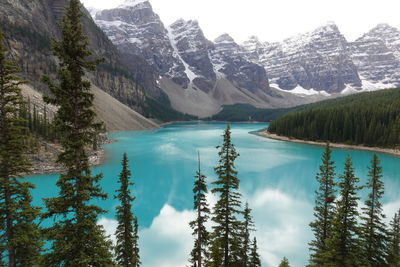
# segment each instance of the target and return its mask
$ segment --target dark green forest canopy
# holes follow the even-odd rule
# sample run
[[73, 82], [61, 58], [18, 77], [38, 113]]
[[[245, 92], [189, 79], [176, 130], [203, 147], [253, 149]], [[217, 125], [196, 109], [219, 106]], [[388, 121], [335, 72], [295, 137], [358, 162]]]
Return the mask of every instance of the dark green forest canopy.
[[269, 132], [304, 140], [321, 141], [326, 141], [369, 146], [392, 147], [398, 147], [400, 143], [400, 89], [392, 89], [375, 92], [364, 93], [316, 103], [303, 110], [287, 114], [271, 122], [268, 128]]

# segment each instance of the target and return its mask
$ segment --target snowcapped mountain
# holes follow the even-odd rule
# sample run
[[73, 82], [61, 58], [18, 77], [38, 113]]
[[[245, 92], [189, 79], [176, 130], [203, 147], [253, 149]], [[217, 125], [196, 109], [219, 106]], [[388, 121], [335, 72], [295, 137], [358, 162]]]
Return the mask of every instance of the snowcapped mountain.
[[329, 22], [308, 33], [300, 34], [280, 42], [270, 43], [261, 41], [255, 36], [250, 37], [247, 41], [239, 45], [226, 33], [212, 41], [206, 38], [197, 21], [193, 20], [186, 21], [181, 18], [166, 28], [148, 0], [126, 0], [124, 4], [114, 9], [100, 11], [90, 10], [95, 21], [124, 55], [139, 55], [145, 59], [159, 77], [158, 85], [168, 96], [173, 107], [179, 111], [204, 117], [218, 112], [223, 104], [246, 103], [259, 107], [283, 107], [315, 101], [323, 98], [336, 96], [341, 94], [388, 88], [400, 85], [400, 30], [383, 24], [378, 26], [354, 42], [348, 42], [333, 22]]
[[370, 90], [381, 89], [395, 87], [400, 85], [400, 30], [397, 29], [386, 24], [380, 24], [374, 28], [351, 44], [352, 55], [352, 59], [358, 69], [359, 73], [363, 80], [363, 87]]
[[362, 85], [356, 67], [352, 61], [350, 51], [350, 45], [339, 31], [338, 27], [333, 23], [329, 22], [313, 31], [290, 38], [278, 43], [261, 43], [255, 36], [246, 42], [242, 46], [249, 59], [260, 64], [265, 67], [270, 78], [271, 83], [283, 90], [298, 92], [300, 89], [313, 90], [313, 92], [322, 92], [326, 94], [330, 94], [339, 93], [349, 85], [356, 88], [361, 88]]
[[242, 48], [228, 35], [222, 35], [213, 42], [206, 39], [197, 21], [193, 20], [186, 21], [182, 19], [178, 20], [166, 28], [160, 18], [152, 9], [151, 4], [145, 0], [128, 0], [122, 5], [116, 8], [95, 13], [94, 18], [98, 26], [104, 31], [123, 54], [136, 54], [145, 58], [159, 76], [159, 84], [162, 90], [169, 96], [172, 106], [179, 111], [200, 116], [208, 116], [220, 111], [222, 104], [247, 103], [260, 107], [275, 107], [293, 105], [297, 100], [303, 103], [305, 101], [297, 97], [283, 97], [281, 93], [270, 89], [268, 78], [265, 68], [249, 60], [242, 52]]

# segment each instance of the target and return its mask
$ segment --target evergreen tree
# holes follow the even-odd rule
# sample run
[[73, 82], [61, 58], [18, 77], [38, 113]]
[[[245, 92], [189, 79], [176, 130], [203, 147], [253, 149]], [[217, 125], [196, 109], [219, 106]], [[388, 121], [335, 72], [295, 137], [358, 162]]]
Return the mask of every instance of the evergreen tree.
[[249, 257], [249, 261], [247, 266], [252, 267], [260, 267], [261, 265], [261, 263], [260, 256], [258, 252], [257, 241], [255, 237], [251, 245], [251, 249]]
[[77, 0], [69, 0], [61, 26], [62, 40], [53, 42], [53, 52], [59, 59], [58, 77], [59, 83], [55, 85], [47, 76], [43, 79], [48, 85], [52, 96], [44, 98], [46, 102], [59, 107], [55, 117], [58, 132], [63, 151], [58, 157], [58, 162], [68, 170], [61, 174], [57, 184], [60, 190], [57, 197], [44, 200], [47, 208], [46, 218], [50, 217], [54, 218], [54, 223], [47, 232], [51, 247], [46, 257], [46, 266], [113, 266], [111, 243], [106, 236], [102, 226], [97, 225], [98, 216], [105, 211], [91, 202], [96, 199], [106, 199], [107, 195], [102, 192], [99, 182], [102, 177], [101, 173], [93, 176], [90, 169], [87, 150], [93, 143], [96, 134], [101, 125], [95, 122], [95, 113], [93, 109], [93, 95], [90, 91], [90, 82], [84, 79], [85, 71], [95, 69], [96, 62], [86, 59], [93, 54], [88, 48], [88, 41], [83, 31], [81, 20], [81, 3]]
[[383, 213], [381, 201], [384, 193], [384, 185], [382, 180], [382, 168], [379, 166], [380, 162], [377, 155], [374, 154], [369, 170], [369, 179], [366, 186], [370, 191], [368, 198], [365, 202], [365, 207], [362, 208], [363, 212], [361, 226], [362, 230], [363, 252], [367, 266], [377, 267], [386, 266], [386, 242], [387, 244], [386, 235], [386, 227], [383, 221], [385, 217]]
[[134, 266], [139, 266], [141, 265], [140, 256], [140, 251], [138, 243], [139, 238], [138, 231], [139, 231], [138, 220], [136, 216], [134, 218], [134, 226], [133, 239], [135, 240], [133, 249], [134, 257], [135, 257]]
[[210, 249], [210, 255], [206, 263], [206, 266], [209, 267], [221, 267], [222, 265], [224, 253], [223, 255], [223, 251], [224, 252], [221, 245], [221, 239], [217, 238], [214, 233], [211, 233], [210, 238], [211, 236], [209, 245]]
[[358, 209], [358, 201], [360, 198], [356, 195], [361, 188], [356, 184], [360, 181], [354, 174], [351, 158], [348, 156], [345, 163], [344, 172], [341, 176], [339, 184], [340, 195], [336, 205], [335, 216], [332, 228], [332, 234], [327, 241], [327, 258], [326, 265], [331, 267], [350, 267], [363, 266], [360, 262], [360, 244], [359, 239], [360, 231], [357, 220], [359, 216]]
[[193, 235], [195, 239], [194, 243], [194, 247], [191, 253], [191, 260], [192, 266], [200, 267], [204, 265], [204, 260], [208, 255], [207, 246], [209, 239], [209, 234], [207, 230], [205, 225], [208, 221], [210, 212], [206, 198], [206, 195], [208, 191], [206, 183], [206, 177], [201, 171], [200, 160], [200, 156], [199, 154], [198, 165], [198, 170], [196, 173], [193, 191], [194, 195], [194, 207], [197, 215], [194, 221], [190, 222], [190, 226], [193, 230]]
[[[237, 266], [240, 262], [240, 252], [239, 247], [240, 243], [241, 227], [241, 222], [237, 219], [237, 215], [241, 215], [241, 195], [238, 191], [239, 187], [239, 180], [236, 175], [237, 175], [234, 164], [235, 159], [239, 156], [231, 140], [231, 134], [230, 125], [228, 125], [223, 135], [223, 145], [219, 147], [219, 165], [214, 169], [218, 177], [216, 181], [212, 183], [216, 186], [211, 191], [219, 197], [214, 207], [212, 220], [215, 224], [213, 227], [213, 241], [219, 244], [223, 256], [221, 266], [227, 267], [230, 266]], [[215, 247], [214, 250], [218, 251]], [[216, 259], [212, 259], [214, 262]]]
[[41, 229], [37, 224], [37, 220], [40, 216], [40, 207], [32, 207], [31, 203], [32, 201], [32, 197], [29, 191], [35, 187], [29, 183], [21, 183], [19, 188], [20, 196], [18, 204], [19, 206], [19, 212], [16, 218], [16, 222], [14, 229], [15, 250], [16, 266], [41, 266], [42, 260], [41, 252], [42, 252], [43, 241]]
[[281, 262], [279, 266], [280, 267], [290, 267], [290, 265], [288, 259], [285, 257], [284, 257]]
[[314, 212], [315, 220], [310, 225], [314, 233], [314, 237], [315, 239], [310, 242], [310, 249], [312, 252], [310, 256], [310, 266], [320, 266], [325, 263], [324, 256], [326, 252], [326, 241], [331, 234], [334, 209], [335, 189], [335, 181], [334, 183], [335, 170], [334, 161], [332, 161], [331, 156], [332, 151], [328, 142], [322, 157], [322, 164], [319, 168], [319, 172], [316, 177], [319, 184], [319, 188], [316, 192], [316, 198]]
[[387, 262], [389, 267], [400, 267], [400, 209], [399, 212], [395, 214], [393, 219], [390, 224], [390, 230], [388, 236], [388, 240], [389, 240], [387, 248], [388, 248], [387, 258]]
[[245, 208], [243, 214], [244, 217], [242, 239], [242, 254], [241, 256], [243, 264], [244, 267], [250, 266], [251, 242], [250, 237], [250, 232], [255, 231], [253, 219], [251, 214], [251, 210], [249, 207], [248, 203], [246, 201]]
[[126, 153], [124, 153], [122, 163], [122, 170], [119, 177], [120, 188], [115, 192], [119, 193], [115, 197], [120, 201], [120, 205], [116, 207], [116, 216], [118, 223], [115, 235], [117, 242], [115, 249], [116, 260], [120, 267], [137, 267], [140, 263], [137, 242], [138, 244], [137, 233], [137, 219], [133, 217], [132, 208], [132, 202], [136, 199], [130, 195], [132, 194], [129, 188], [134, 183], [130, 182], [130, 177], [131, 173], [128, 168], [128, 159]]
[[31, 206], [31, 198], [29, 190], [34, 186], [26, 182], [22, 182], [17, 178], [24, 173], [28, 173], [30, 164], [24, 154], [27, 149], [25, 142], [27, 138], [26, 133], [26, 128], [21, 126], [26, 122], [19, 117], [22, 107], [24, 103], [19, 86], [24, 82], [19, 77], [14, 74], [19, 71], [14, 63], [6, 59], [6, 50], [2, 33], [0, 30], [0, 234], [0, 260], [5, 254], [6, 260], [5, 264], [10, 267], [21, 266], [32, 266], [38, 263], [42, 244], [41, 240], [40, 231], [34, 221], [38, 218], [39, 213], [39, 209]]

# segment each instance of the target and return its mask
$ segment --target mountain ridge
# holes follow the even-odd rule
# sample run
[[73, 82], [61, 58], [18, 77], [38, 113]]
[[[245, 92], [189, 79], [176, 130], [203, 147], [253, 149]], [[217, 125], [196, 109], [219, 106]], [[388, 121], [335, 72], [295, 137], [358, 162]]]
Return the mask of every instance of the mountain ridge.
[[[287, 38], [281, 42], [261, 42], [258, 37], [252, 36], [242, 44], [238, 44], [229, 34], [223, 34], [212, 41], [206, 39], [198, 21], [179, 19], [167, 27], [153, 10], [149, 0], [139, 1], [130, 1], [114, 9], [104, 10], [94, 15], [94, 20], [107, 34], [112, 41], [117, 37], [124, 39], [127, 47], [135, 44], [155, 44], [156, 53], [151, 53], [152, 58], [156, 54], [160, 64], [150, 63], [160, 68], [165, 66], [165, 71], [159, 72], [160, 77], [171, 79], [181, 90], [174, 88], [174, 93], [168, 88], [160, 88], [168, 95], [174, 108], [182, 112], [202, 116], [209, 115], [196, 108], [192, 110], [183, 107], [176, 101], [187, 101], [195, 106], [191, 98], [211, 104], [205, 108], [213, 112], [225, 105], [240, 103], [253, 105], [260, 108], [290, 107], [294, 101], [298, 105], [313, 102], [321, 99], [355, 93], [395, 87], [400, 85], [398, 65], [400, 61], [397, 57], [400, 53], [400, 48], [396, 42], [396, 29], [385, 24], [381, 24], [375, 34], [375, 39], [381, 39], [378, 50], [384, 46], [393, 53], [393, 62], [386, 62], [385, 55], [373, 54], [372, 50], [364, 59], [359, 55], [365, 53], [360, 46], [360, 41], [349, 42], [343, 35], [336, 24], [330, 20], [312, 31]], [[146, 16], [156, 18], [156, 23], [162, 26], [161, 35], [154, 36], [154, 32], [137, 24], [129, 24], [141, 34], [124, 37], [102, 27], [104, 17], [104, 13], [111, 13], [123, 9], [129, 9], [132, 17], [140, 13], [140, 18], [145, 20]], [[229, 90], [222, 90], [226, 93], [214, 92], [219, 79], [226, 79], [231, 85]], [[113, 29], [113, 21], [130, 22], [125, 18], [108, 16], [109, 26]], [[253, 100], [237, 98], [238, 90], [247, 95]], [[147, 47], [144, 45], [134, 53], [147, 54]], [[208, 94], [208, 99], [201, 93], [192, 91], [198, 89]], [[174, 62], [172, 68], [162, 62]], [[164, 43], [152, 42], [156, 37]], [[129, 49], [119, 46], [120, 50], [124, 52]], [[378, 60], [370, 60], [378, 55]]]

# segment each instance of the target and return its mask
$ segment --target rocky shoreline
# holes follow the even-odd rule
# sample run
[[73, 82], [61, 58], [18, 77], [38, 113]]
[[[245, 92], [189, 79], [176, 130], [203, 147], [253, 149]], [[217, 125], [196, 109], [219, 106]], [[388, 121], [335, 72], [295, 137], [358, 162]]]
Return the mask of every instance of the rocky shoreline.
[[[400, 157], [400, 149], [394, 149], [374, 147], [370, 147], [358, 145], [350, 145], [338, 143], [330, 143], [330, 146], [336, 148], [342, 149], [359, 150], [374, 152], [382, 153]], [[327, 142], [308, 141], [292, 138], [291, 138], [270, 133], [265, 130], [261, 130], [263, 131], [255, 132], [256, 135], [276, 140], [297, 143], [304, 144], [321, 146], [325, 146]]]
[[[63, 150], [59, 144], [45, 142], [43, 140], [39, 142], [37, 150], [31, 153], [27, 153], [28, 158], [32, 164], [29, 174], [25, 174], [22, 176], [29, 175], [50, 174], [59, 173], [66, 170], [65, 167], [57, 163], [57, 158], [59, 153]], [[96, 150], [89, 151], [89, 162], [90, 166], [96, 166], [100, 165], [104, 163], [106, 158], [106, 151], [104, 148], [100, 148]], [[113, 140], [106, 138], [101, 144], [106, 144], [112, 142]]]

